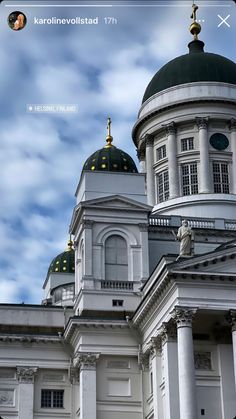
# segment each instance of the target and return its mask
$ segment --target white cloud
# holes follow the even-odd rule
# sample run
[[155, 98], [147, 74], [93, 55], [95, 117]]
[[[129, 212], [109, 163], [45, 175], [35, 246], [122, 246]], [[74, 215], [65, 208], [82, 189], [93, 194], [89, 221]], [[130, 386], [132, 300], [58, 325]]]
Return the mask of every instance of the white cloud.
[[[37, 27], [30, 24], [30, 18], [37, 12], [31, 9], [28, 13], [29, 24], [26, 30], [16, 33], [10, 30], [6, 24], [0, 27], [1, 44], [0, 57], [1, 64], [0, 73], [1, 106], [0, 169], [1, 173], [0, 192], [1, 203], [0, 208], [0, 300], [4, 302], [20, 302], [25, 299], [29, 302], [40, 302], [42, 285], [51, 259], [65, 248], [71, 213], [74, 202], [73, 197], [83, 163], [89, 155], [105, 143], [106, 129], [106, 118], [109, 114], [113, 120], [114, 144], [128, 152], [135, 158], [136, 152], [131, 140], [131, 131], [146, 87], [155, 72], [167, 61], [187, 51], [187, 43], [192, 39], [188, 32], [190, 8], [166, 9], [129, 9], [114, 9], [119, 21], [117, 27], [109, 28], [101, 25], [98, 29], [75, 27]], [[77, 115], [39, 115], [26, 113], [26, 103], [78, 103], [79, 111]], [[216, 40], [221, 37], [212, 24], [211, 30]], [[210, 17], [210, 10], [204, 10], [206, 17]], [[3, 19], [8, 16], [5, 8]], [[230, 45], [228, 41], [227, 46], [230, 56]], [[70, 10], [59, 11], [69, 14]]]

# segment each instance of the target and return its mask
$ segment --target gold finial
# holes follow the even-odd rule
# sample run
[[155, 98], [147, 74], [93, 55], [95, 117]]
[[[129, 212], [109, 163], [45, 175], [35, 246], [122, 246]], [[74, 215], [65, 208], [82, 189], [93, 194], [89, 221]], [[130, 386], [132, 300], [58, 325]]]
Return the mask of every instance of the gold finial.
[[111, 135], [111, 119], [112, 118], [108, 117], [107, 122], [107, 134], [106, 141], [107, 143], [105, 147], [111, 147], [111, 144], [113, 140], [113, 137]]
[[191, 24], [189, 29], [190, 29], [191, 34], [194, 36], [194, 40], [196, 40], [198, 39], [198, 35], [201, 31], [201, 25], [197, 22], [196, 17], [196, 13], [198, 9], [198, 6], [194, 3], [193, 2], [192, 9], [191, 19], [193, 19], [193, 23]]
[[67, 245], [66, 251], [69, 251], [73, 249], [73, 242], [71, 236], [72, 235], [70, 235]]

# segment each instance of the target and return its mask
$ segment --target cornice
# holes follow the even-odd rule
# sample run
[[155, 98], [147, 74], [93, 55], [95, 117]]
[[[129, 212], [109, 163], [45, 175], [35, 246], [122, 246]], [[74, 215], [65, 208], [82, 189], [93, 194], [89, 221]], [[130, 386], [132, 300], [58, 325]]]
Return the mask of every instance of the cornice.
[[35, 343], [53, 343], [53, 344], [57, 343], [61, 343], [61, 339], [58, 335], [58, 337], [52, 337], [46, 336], [48, 337], [40, 336], [30, 336], [24, 335], [26, 336], [21, 335], [17, 335], [11, 334], [13, 335], [0, 335], [0, 342], [9, 343], [17, 342], [26, 344], [26, 343], [30, 344]]
[[64, 340], [68, 341], [72, 340], [74, 336], [78, 331], [95, 330], [99, 330], [101, 331], [115, 329], [121, 330], [122, 329], [128, 329], [129, 327], [126, 320], [103, 320], [85, 319], [77, 318], [75, 317], [70, 319], [65, 329], [64, 336]]
[[[219, 98], [220, 99], [207, 99], [205, 98], [201, 99], [201, 98], [197, 100], [196, 99], [191, 101], [191, 100], [185, 103], [176, 103], [171, 105], [167, 105], [161, 108], [153, 110], [137, 120], [133, 128], [132, 133], [132, 137], [134, 144], [138, 147], [137, 139], [136, 138], [137, 132], [142, 125], [149, 120], [155, 116], [172, 109], [180, 108], [189, 107], [190, 103], [192, 105], [201, 103], [203, 102], [212, 104], [217, 103], [223, 103], [231, 105], [235, 105], [235, 101], [233, 100], [223, 100]], [[163, 130], [162, 126], [159, 131]], [[213, 121], [216, 118], [212, 118]], [[191, 122], [193, 119], [192, 117]]]

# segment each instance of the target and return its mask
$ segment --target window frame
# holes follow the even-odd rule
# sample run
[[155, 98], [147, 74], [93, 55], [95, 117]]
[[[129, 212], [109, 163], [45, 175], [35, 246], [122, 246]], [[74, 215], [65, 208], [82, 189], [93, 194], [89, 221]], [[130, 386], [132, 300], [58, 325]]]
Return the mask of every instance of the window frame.
[[[157, 203], [161, 203], [167, 201], [169, 198], [169, 173], [168, 169], [166, 169], [162, 171], [158, 173], [157, 172], [156, 181], [157, 199]], [[160, 193], [160, 187], [164, 188], [163, 189]], [[160, 185], [160, 179], [162, 179], [162, 183]], [[165, 180], [165, 176], [166, 174], [167, 178]], [[162, 199], [159, 198], [162, 196]], [[165, 186], [168, 185], [167, 187]]]
[[[105, 273], [104, 271], [105, 280], [124, 281], [128, 281], [129, 272], [128, 253], [128, 248], [126, 239], [121, 235], [117, 233], [108, 236], [105, 241], [104, 246], [105, 256], [104, 254], [104, 259]], [[119, 247], [107, 246], [107, 242], [113, 238], [115, 237], [117, 240], [117, 238], [121, 239], [124, 244], [125, 244], [124, 249], [123, 247], [124, 251], [123, 257], [125, 254], [125, 263], [121, 261], [119, 263], [120, 251], [119, 253]], [[112, 248], [114, 251], [113, 258], [115, 255], [115, 262], [111, 262], [111, 250]], [[109, 272], [110, 268], [114, 273], [114, 277], [110, 278], [109, 276]], [[110, 254], [108, 254], [108, 249], [110, 249]], [[119, 266], [120, 268], [120, 275], [119, 272]], [[122, 266], [123, 267], [123, 271], [125, 272], [122, 272]], [[120, 247], [121, 250], [123, 248], [121, 247]], [[120, 276], [122, 277], [117, 277]]]
[[[181, 181], [182, 195], [185, 196], [195, 195], [199, 193], [198, 184], [198, 166], [197, 162], [189, 162], [187, 163], [183, 163], [181, 166]], [[184, 169], [188, 166], [188, 172], [184, 173]], [[188, 193], [186, 193], [187, 187], [188, 189]], [[194, 181], [194, 177], [196, 178], [195, 183]]]
[[192, 151], [195, 149], [194, 146], [194, 137], [185, 137], [187, 138], [182, 138], [181, 141], [181, 152]]
[[[41, 400], [40, 407], [43, 409], [63, 409], [64, 407], [64, 389], [54, 389], [42, 388], [41, 391]], [[60, 393], [61, 394], [61, 398], [60, 402], [62, 401], [61, 406], [54, 405], [58, 403], [56, 403], [56, 398], [55, 400], [56, 393]], [[46, 402], [47, 398], [47, 395], [45, 398], [45, 402], [43, 399], [43, 392], [50, 394], [50, 397], [48, 398], [49, 402], [48, 403]], [[47, 405], [42, 405], [44, 404], [49, 404]]]
[[159, 161], [160, 161], [167, 157], [167, 155], [166, 144], [164, 144], [160, 146], [156, 149], [156, 160]]
[[[227, 161], [220, 161], [216, 160], [212, 162], [212, 166], [213, 184], [214, 193], [226, 194], [230, 194], [230, 179], [229, 162]], [[217, 164], [219, 168], [219, 172], [214, 171], [214, 166], [216, 167]], [[227, 167], [227, 171], [222, 171], [223, 166]], [[216, 178], [218, 174], [218, 180], [217, 182]], [[226, 177], [227, 178], [227, 182], [225, 182]]]

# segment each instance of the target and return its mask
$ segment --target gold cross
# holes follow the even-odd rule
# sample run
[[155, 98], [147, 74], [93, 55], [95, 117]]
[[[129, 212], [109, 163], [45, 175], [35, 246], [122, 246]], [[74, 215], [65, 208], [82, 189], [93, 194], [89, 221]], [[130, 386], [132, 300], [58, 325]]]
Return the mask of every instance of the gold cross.
[[111, 134], [111, 119], [112, 118], [108, 117], [107, 122], [107, 136], [109, 136], [110, 138]]
[[196, 13], [198, 9], [198, 6], [197, 5], [193, 3], [192, 8], [193, 12], [192, 10], [191, 18], [193, 19], [193, 22], [196, 22]]

